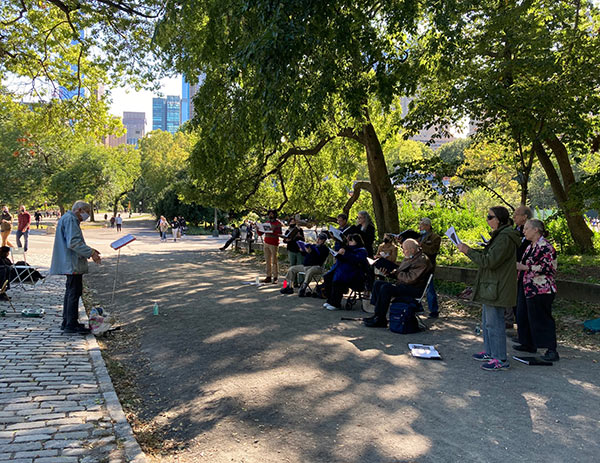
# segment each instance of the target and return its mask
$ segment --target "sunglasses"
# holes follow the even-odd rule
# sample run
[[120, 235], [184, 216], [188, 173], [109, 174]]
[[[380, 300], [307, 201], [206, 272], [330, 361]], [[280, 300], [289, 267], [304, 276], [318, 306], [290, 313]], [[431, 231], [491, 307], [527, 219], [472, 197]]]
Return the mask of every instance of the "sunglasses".
[[489, 215], [488, 213], [487, 218], [488, 222], [489, 221], [497, 217], [493, 215]]

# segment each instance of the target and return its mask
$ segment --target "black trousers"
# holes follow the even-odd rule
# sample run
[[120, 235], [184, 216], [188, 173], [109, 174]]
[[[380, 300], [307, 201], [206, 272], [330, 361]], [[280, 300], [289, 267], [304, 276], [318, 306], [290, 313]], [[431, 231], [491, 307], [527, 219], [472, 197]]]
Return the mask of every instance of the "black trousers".
[[371, 302], [375, 307], [375, 316], [383, 320], [387, 318], [387, 313], [391, 302], [393, 298], [402, 296], [419, 298], [423, 292], [423, 287], [418, 288], [414, 286], [378, 280], [374, 282], [371, 297]]
[[64, 299], [63, 312], [63, 320], [60, 328], [76, 328], [78, 325], [78, 313], [79, 301], [83, 291], [82, 274], [75, 274], [71, 275], [67, 275], [66, 288]]
[[517, 301], [517, 313], [518, 335], [520, 344], [526, 346], [537, 348], [545, 348], [551, 350], [556, 350], [557, 346], [555, 321], [552, 315], [552, 304], [556, 294], [544, 294], [535, 296], [531, 298], [526, 298], [523, 291], [522, 285], [520, 283]]
[[328, 303], [338, 308], [341, 308], [341, 304], [344, 294], [348, 291], [349, 287], [347, 284], [342, 284], [338, 282], [333, 282], [334, 271], [330, 271], [323, 275], [324, 290], [327, 297], [327, 303]]

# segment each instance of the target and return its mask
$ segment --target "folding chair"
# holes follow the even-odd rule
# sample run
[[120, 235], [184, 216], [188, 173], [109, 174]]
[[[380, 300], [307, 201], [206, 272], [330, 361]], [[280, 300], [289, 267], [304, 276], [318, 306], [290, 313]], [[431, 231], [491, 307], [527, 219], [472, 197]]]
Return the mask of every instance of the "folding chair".
[[11, 259], [13, 263], [13, 264], [21, 261], [26, 262], [26, 254], [24, 250], [24, 248], [17, 248], [11, 247]]
[[419, 315], [419, 314], [424, 312], [423, 306], [422, 303], [423, 301], [426, 297], [429, 286], [430, 286], [433, 279], [433, 273], [431, 273], [428, 279], [425, 287], [422, 294], [419, 298], [415, 298], [421, 309], [418, 313], [415, 313], [419, 326], [422, 329], [428, 329], [427, 325], [422, 321]]
[[[10, 297], [6, 294], [7, 288], [9, 281], [5, 280], [0, 289], [0, 301], [8, 302], [8, 303], [13, 310], [15, 312], [17, 311], [16, 310], [11, 301]], [[1, 298], [1, 296], [6, 296], [5, 298]]]

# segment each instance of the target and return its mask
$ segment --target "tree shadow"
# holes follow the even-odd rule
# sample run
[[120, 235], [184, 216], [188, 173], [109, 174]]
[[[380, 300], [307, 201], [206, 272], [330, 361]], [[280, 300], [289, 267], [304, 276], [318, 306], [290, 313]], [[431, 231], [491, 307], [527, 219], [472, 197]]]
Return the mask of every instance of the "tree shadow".
[[[471, 333], [475, 322], [457, 318], [441, 318], [426, 332], [400, 336], [383, 329], [368, 329], [357, 322], [340, 321], [340, 312], [328, 312], [320, 307], [322, 301], [279, 294], [280, 285], [257, 287], [244, 284], [263, 272], [250, 263], [215, 251], [168, 250], [121, 257], [114, 305], [106, 308], [116, 314], [126, 330], [136, 325], [140, 333], [140, 350], [123, 348], [118, 357], [137, 372], [139, 391], [144, 391], [143, 418], [153, 421], [164, 436], [184, 442], [189, 456], [208, 451], [209, 461], [225, 461], [243, 455], [246, 461], [340, 462], [555, 461], [593, 461], [600, 447], [597, 441], [599, 405], [597, 354], [566, 350], [559, 365], [544, 369], [514, 364], [508, 372], [484, 373], [469, 356], [480, 348], [480, 340]], [[102, 303], [110, 298], [114, 275], [114, 259], [107, 259], [105, 266], [93, 270], [87, 279]], [[443, 361], [426, 361], [410, 357], [407, 346], [410, 341], [436, 345], [444, 357]], [[160, 315], [152, 315], [153, 302], [159, 303]], [[140, 356], [149, 363], [140, 364]]]

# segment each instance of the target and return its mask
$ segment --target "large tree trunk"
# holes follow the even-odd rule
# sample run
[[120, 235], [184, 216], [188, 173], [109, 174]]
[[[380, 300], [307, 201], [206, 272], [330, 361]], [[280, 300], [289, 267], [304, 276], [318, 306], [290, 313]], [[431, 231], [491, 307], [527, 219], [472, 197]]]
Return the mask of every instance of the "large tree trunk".
[[567, 153], [566, 149], [557, 137], [552, 138], [545, 140], [552, 150], [557, 159], [563, 180], [562, 182], [549, 156], [540, 141], [534, 141], [534, 147], [537, 156], [548, 177], [550, 184], [559, 207], [563, 212], [565, 216], [569, 230], [577, 246], [584, 252], [593, 250], [593, 244], [592, 240], [593, 234], [576, 204], [569, 201], [569, 190], [575, 179], [570, 163], [566, 157]]
[[372, 197], [378, 234], [381, 239], [385, 233], [399, 233], [398, 207], [394, 188], [387, 169], [382, 148], [374, 128], [370, 122], [363, 127], [360, 138], [366, 150]]
[[90, 220], [91, 222], [95, 222], [94, 204], [94, 201], [92, 200], [90, 200]]

